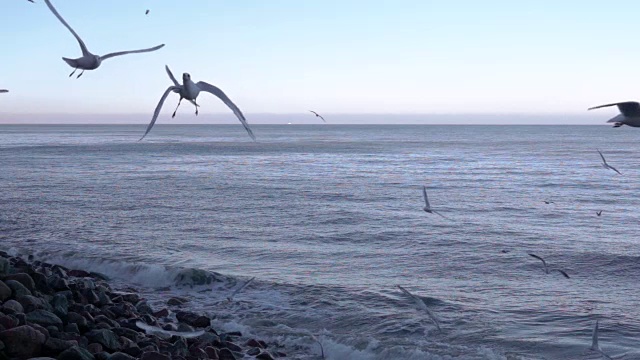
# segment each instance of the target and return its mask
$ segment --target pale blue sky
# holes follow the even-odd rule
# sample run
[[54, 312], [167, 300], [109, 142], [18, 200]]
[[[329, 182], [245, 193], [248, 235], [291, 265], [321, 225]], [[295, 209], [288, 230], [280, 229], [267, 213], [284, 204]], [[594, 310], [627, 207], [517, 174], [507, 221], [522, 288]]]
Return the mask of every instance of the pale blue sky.
[[[88, 71], [79, 79], [66, 77], [73, 69], [61, 60], [62, 56], [74, 58], [81, 54], [76, 41], [40, 0], [2, 0], [0, 7], [0, 88], [10, 89], [10, 93], [0, 95], [0, 114], [52, 113], [151, 114], [162, 92], [171, 84], [163, 69], [167, 63], [176, 75], [189, 71], [195, 81], [204, 80], [220, 87], [247, 113], [301, 113], [311, 108], [326, 113], [566, 113], [601, 116], [604, 121], [616, 112], [614, 108], [586, 114], [587, 107], [608, 102], [637, 99], [640, 94], [640, 32], [637, 25], [640, 1], [540, 0], [536, 1], [492, 0], [232, 0], [52, 0], [60, 13], [81, 36], [91, 51], [97, 54], [167, 44], [163, 49], [153, 53], [132, 55], [106, 60], [98, 70]], [[204, 95], [199, 101], [205, 114], [228, 113], [226, 107], [215, 98]], [[169, 97], [159, 124], [167, 119], [178, 99]], [[192, 108], [185, 106], [179, 116], [185, 121], [192, 117]]]

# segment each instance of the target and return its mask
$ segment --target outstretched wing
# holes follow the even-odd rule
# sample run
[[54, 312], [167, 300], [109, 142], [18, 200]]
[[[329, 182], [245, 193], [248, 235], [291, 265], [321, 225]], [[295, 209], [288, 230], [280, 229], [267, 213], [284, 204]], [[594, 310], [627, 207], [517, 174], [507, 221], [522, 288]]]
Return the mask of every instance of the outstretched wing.
[[423, 197], [425, 201], [426, 206], [429, 210], [431, 208], [429, 203], [427, 194], [426, 190], [426, 186], [423, 186]]
[[155, 123], [158, 117], [164, 103], [167, 97], [172, 91], [177, 90], [180, 88], [175, 86], [169, 86], [162, 96], [155, 109], [154, 112], [152, 119], [146, 130], [145, 134], [141, 137], [139, 141], [143, 139], [149, 132]]
[[569, 279], [570, 278], [568, 274], [564, 271], [560, 269], [555, 269], [553, 270], [557, 271], [562, 274], [565, 278]]
[[256, 278], [254, 277], [253, 277], [247, 281], [232, 293], [227, 299], [230, 301], [234, 298], [233, 297], [247, 286]]
[[255, 136], [249, 126], [249, 125], [241, 111], [227, 96], [222, 90], [212, 85], [202, 81], [195, 84], [203, 91], [209, 92], [220, 99], [233, 111], [236, 116], [240, 121], [248, 133], [251, 138], [255, 141]]
[[5, 89], [0, 89], [0, 93], [8, 93], [9, 91]]
[[541, 261], [542, 261], [542, 262], [545, 267], [545, 269], [547, 265], [545, 260], [542, 258], [534, 254], [530, 253], [528, 255], [537, 259]]
[[308, 110], [312, 113], [316, 115], [314, 116], [321, 118], [323, 121], [324, 122], [326, 123], [326, 121], [321, 115], [314, 111], [310, 110]]
[[400, 285], [396, 285], [405, 295], [413, 300], [418, 308], [421, 310], [425, 311], [429, 317], [434, 323], [439, 331], [441, 330], [440, 325], [438, 320], [435, 316], [428, 308], [424, 302], [421, 298], [411, 293]]
[[623, 115], [631, 117], [640, 116], [640, 103], [628, 101], [629, 102], [623, 102], [607, 104], [594, 107], [587, 109], [591, 110], [600, 108], [613, 106], [617, 106], [619, 110]]
[[149, 334], [156, 334], [168, 338], [172, 336], [179, 336], [185, 338], [194, 338], [203, 335], [205, 331], [201, 330], [188, 332], [181, 332], [165, 330], [159, 327], [149, 325], [141, 321], [136, 321], [136, 326]]
[[173, 82], [175, 86], [181, 86], [180, 84], [174, 76], [168, 67], [168, 65], [165, 65], [165, 69], [172, 82]]
[[45, 0], [45, 2], [48, 7], [51, 11], [67, 29], [71, 32], [78, 42], [81, 48], [81, 50], [83, 54], [83, 56], [91, 55], [83, 41], [79, 36], [68, 24], [64, 19], [57, 11], [53, 6], [49, 0]]
[[603, 155], [598, 148], [597, 150], [600, 155], [602, 159], [604, 164], [606, 164], [606, 160]]
[[619, 174], [622, 175], [621, 172], [620, 172], [615, 168], [614, 167], [607, 164], [607, 167], [611, 169], [612, 170], [613, 170]]
[[118, 56], [135, 53], [139, 53], [150, 52], [155, 51], [165, 46], [165, 44], [163, 44], [150, 48], [137, 50], [125, 51], [110, 53], [99, 57], [103, 60], [113, 57]]

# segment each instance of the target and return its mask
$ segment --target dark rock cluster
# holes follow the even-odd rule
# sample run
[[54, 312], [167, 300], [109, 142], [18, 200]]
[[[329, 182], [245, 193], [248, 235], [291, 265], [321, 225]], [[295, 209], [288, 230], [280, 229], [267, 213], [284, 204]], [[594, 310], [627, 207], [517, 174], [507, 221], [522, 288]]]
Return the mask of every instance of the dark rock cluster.
[[[236, 359], [272, 359], [287, 355], [270, 349], [264, 341], [252, 339], [240, 342], [241, 333], [219, 333], [210, 327], [211, 320], [206, 316], [185, 311], [172, 311], [168, 308], [154, 310], [136, 292], [121, 292], [112, 290], [105, 275], [35, 261], [31, 262], [0, 252], [0, 360], [18, 359], [99, 360], [170, 360], [175, 359], [186, 360], [209, 359], [231, 360]], [[188, 299], [168, 298], [168, 305], [174, 309], [185, 303]], [[137, 321], [155, 327], [159, 330], [148, 334], [138, 326]], [[190, 337], [182, 336], [181, 332], [192, 333]]]

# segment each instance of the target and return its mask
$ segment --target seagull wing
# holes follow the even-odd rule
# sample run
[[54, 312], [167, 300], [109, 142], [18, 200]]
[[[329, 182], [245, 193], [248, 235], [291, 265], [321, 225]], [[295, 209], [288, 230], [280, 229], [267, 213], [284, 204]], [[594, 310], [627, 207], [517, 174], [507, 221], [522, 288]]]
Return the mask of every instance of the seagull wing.
[[570, 278], [568, 274], [564, 271], [560, 269], [555, 269], [553, 270], [557, 271], [562, 274], [565, 278], [569, 279]]
[[255, 136], [249, 126], [249, 125], [241, 111], [227, 96], [221, 89], [205, 82], [201, 81], [195, 84], [203, 91], [208, 92], [219, 98], [221, 100], [233, 111], [236, 116], [240, 121], [248, 133], [251, 138], [255, 141]]
[[417, 308], [421, 310], [425, 310], [426, 309], [426, 305], [422, 299], [415, 295], [414, 295], [399, 285], [396, 286], [407, 296], [414, 301], [415, 304]]
[[253, 277], [247, 281], [237, 289], [227, 298], [229, 301], [238, 293], [251, 283], [255, 278], [256, 277]]
[[67, 29], [71, 32], [78, 42], [80, 46], [82, 52], [84, 57], [85, 56], [92, 55], [88, 50], [85, 44], [81, 38], [79, 36], [68, 24], [64, 19], [57, 11], [53, 6], [49, 0], [45, 0], [46, 5], [48, 6], [51, 11]]
[[175, 86], [181, 86], [179, 82], [176, 79], [168, 67], [168, 65], [165, 65], [165, 69], [172, 82], [173, 82]]
[[609, 169], [613, 170], [619, 174], [622, 175], [617, 169], [612, 166], [611, 166], [607, 164], [606, 165]]
[[326, 120], [322, 117], [324, 116], [318, 115], [318, 117], [320, 117], [323, 121], [324, 122], [326, 123]]
[[596, 323], [593, 330], [592, 335], [592, 344], [590, 349], [596, 351], [601, 351], [599, 346], [598, 339], [598, 320], [596, 320]]
[[433, 212], [431, 213], [434, 213], [444, 218], [445, 219], [452, 221], [454, 221], [449, 218], [434, 210], [430, 210]]
[[429, 203], [427, 194], [426, 190], [426, 186], [423, 186], [423, 195], [425, 202], [427, 208], [429, 209], [431, 208]]
[[163, 334], [169, 336], [167, 337], [174, 336], [179, 336], [185, 338], [194, 338], [200, 336], [204, 334], [204, 330], [193, 331], [189, 332], [181, 332], [165, 330], [159, 327], [149, 325], [141, 321], [137, 321], [136, 326], [141, 329], [148, 333]]
[[607, 104], [593, 107], [589, 108], [588, 110], [598, 109], [601, 108], [613, 106], [617, 106], [619, 110], [623, 115], [631, 117], [640, 116], [640, 103], [636, 102], [629, 101], [627, 102], [623, 102]]
[[5, 89], [0, 89], [0, 93], [7, 93], [10, 91]]
[[125, 51], [111, 53], [104, 55], [100, 56], [102, 60], [104, 60], [112, 57], [124, 55], [134, 53], [139, 53], [150, 52], [155, 51], [165, 46], [165, 44], [163, 44], [150, 48], [137, 50]]
[[604, 164], [607, 164], [606, 161], [605, 157], [603, 155], [598, 148], [597, 150], [600, 155], [602, 159]]
[[540, 260], [541, 260], [546, 270], [547, 266], [546, 261], [542, 258], [534, 254], [530, 253], [528, 255]]
[[167, 97], [172, 91], [178, 90], [181, 88], [174, 86], [169, 86], [162, 96], [155, 109], [154, 112], [152, 119], [147, 128], [145, 134], [141, 137], [139, 141], [143, 139], [149, 132], [155, 123], [158, 117], [164, 103]]
[[426, 307], [424, 309], [428, 315], [429, 317], [436, 326], [439, 332], [441, 329], [439, 321], [431, 311]]

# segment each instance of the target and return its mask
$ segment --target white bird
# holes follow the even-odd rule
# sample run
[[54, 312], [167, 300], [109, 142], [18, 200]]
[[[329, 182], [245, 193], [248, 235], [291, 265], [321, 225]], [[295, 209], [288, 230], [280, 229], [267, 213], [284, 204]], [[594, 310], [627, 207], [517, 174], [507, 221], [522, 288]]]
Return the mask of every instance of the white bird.
[[448, 219], [448, 218], [436, 211], [431, 208], [428, 198], [426, 190], [426, 186], [423, 186], [423, 196], [425, 203], [425, 208], [424, 206], [423, 210], [428, 213], [433, 213], [438, 215], [446, 219]]
[[621, 173], [615, 168], [611, 166], [607, 163], [605, 158], [598, 148], [597, 150], [601, 157], [603, 162], [602, 165], [605, 169], [610, 169], [616, 172], [621, 175]]
[[314, 116], [321, 118], [323, 121], [324, 122], [326, 123], [326, 121], [321, 115], [314, 111], [310, 110], [308, 110], [312, 113], [316, 115]]
[[0, 89], [0, 93], [7, 93], [10, 91], [5, 89]]
[[413, 300], [415, 305], [418, 310], [426, 312], [429, 317], [436, 326], [439, 331], [441, 331], [440, 325], [438, 320], [435, 316], [427, 307], [423, 300], [419, 297], [410, 293], [410, 292], [399, 285], [396, 286], [408, 297]]
[[545, 260], [541, 257], [531, 253], [527, 254], [533, 257], [542, 261], [544, 267], [544, 271], [547, 275], [548, 274], [552, 271], [556, 271], [562, 274], [564, 277], [569, 278], [570, 278], [568, 274], [564, 271], [560, 269], [549, 269], [549, 268]]
[[155, 123], [158, 117], [164, 103], [169, 93], [173, 92], [180, 94], [180, 99], [177, 106], [172, 115], [172, 119], [175, 115], [182, 100], [186, 99], [192, 102], [196, 107], [196, 115], [198, 115], [198, 109], [199, 105], [196, 103], [196, 99], [201, 91], [210, 93], [222, 100], [234, 113], [240, 121], [252, 139], [255, 140], [255, 137], [240, 109], [232, 102], [222, 90], [212, 85], [202, 81], [195, 83], [191, 80], [190, 74], [183, 72], [183, 85], [179, 84], [167, 66], [165, 68], [168, 75], [174, 84], [173, 86], [169, 86], [165, 91], [157, 105], [150, 123], [147, 128], [145, 133], [140, 140], [142, 140], [149, 132]]
[[148, 334], [157, 336], [162, 339], [167, 339], [173, 336], [179, 336], [185, 338], [194, 338], [203, 335], [205, 331], [204, 330], [200, 330], [188, 332], [183, 332], [171, 331], [160, 328], [155, 326], [149, 325], [141, 321], [138, 321], [134, 324], [139, 328], [143, 330]]
[[101, 56], [92, 54], [87, 48], [83, 41], [61, 16], [53, 6], [49, 0], [45, 0], [45, 2], [51, 11], [60, 21], [73, 35], [79, 43], [82, 53], [82, 57], [73, 59], [63, 57], [62, 59], [70, 66], [74, 68], [74, 71], [68, 76], [71, 77], [79, 68], [83, 71], [76, 77], [78, 78], [83, 75], [85, 70], [92, 70], [96, 69], [101, 65], [102, 61], [112, 57], [135, 53], [152, 52], [165, 46], [163, 44], [150, 48], [138, 50], [124, 51], [111, 53]]
[[255, 278], [256, 277], [253, 277], [247, 281], [237, 289], [231, 294], [227, 297], [228, 302], [232, 301], [233, 297], [242, 290], [250, 284]]
[[607, 123], [614, 123], [614, 128], [620, 127], [623, 125], [627, 125], [633, 127], [640, 127], [640, 103], [636, 102], [629, 101], [627, 102], [623, 102], [607, 104], [589, 108], [588, 110], [591, 110], [600, 108], [613, 106], [617, 106], [621, 113], [613, 118], [607, 121]]

